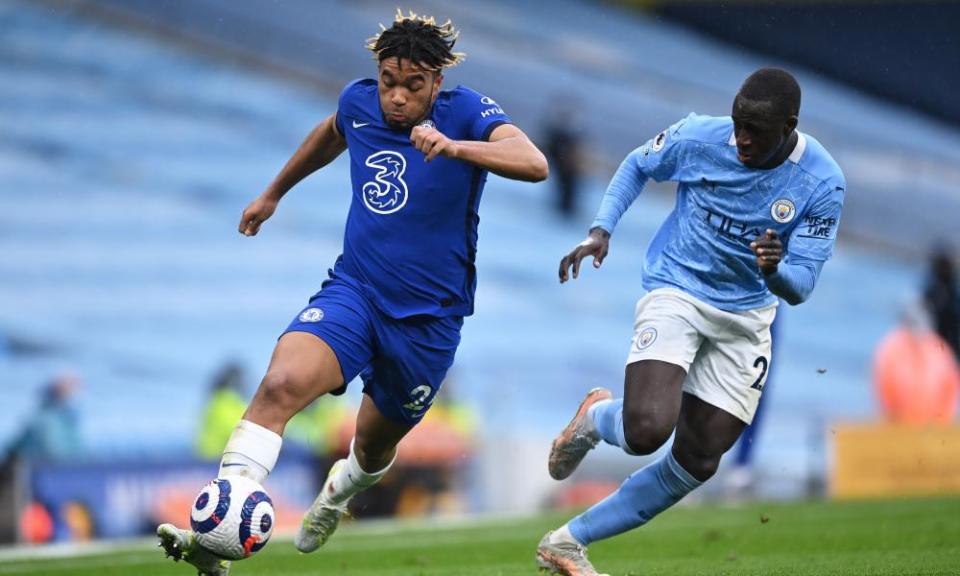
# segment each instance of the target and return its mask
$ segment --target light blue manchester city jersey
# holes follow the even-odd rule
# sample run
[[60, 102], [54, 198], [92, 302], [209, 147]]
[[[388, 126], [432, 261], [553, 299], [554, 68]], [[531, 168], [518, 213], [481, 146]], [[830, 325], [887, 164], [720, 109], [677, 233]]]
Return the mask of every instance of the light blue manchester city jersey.
[[769, 228], [777, 231], [785, 245], [785, 262], [800, 258], [824, 262], [831, 257], [836, 238], [846, 183], [840, 168], [820, 143], [808, 135], [800, 133], [795, 149], [787, 161], [773, 169], [763, 170], [747, 167], [737, 158], [732, 118], [691, 115], [654, 137], [628, 157], [642, 173], [657, 181], [678, 181], [676, 205], [651, 242], [646, 255], [643, 277], [644, 288], [675, 287], [721, 309], [735, 311], [758, 308], [773, 304], [777, 299], [767, 288], [749, 244]]

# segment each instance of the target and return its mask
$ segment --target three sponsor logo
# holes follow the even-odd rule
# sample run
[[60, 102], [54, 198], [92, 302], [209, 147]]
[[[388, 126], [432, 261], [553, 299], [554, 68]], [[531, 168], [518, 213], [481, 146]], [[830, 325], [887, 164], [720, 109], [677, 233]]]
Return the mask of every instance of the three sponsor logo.
[[403, 155], [398, 152], [385, 150], [370, 155], [365, 161], [365, 165], [378, 170], [373, 181], [366, 182], [362, 187], [362, 194], [365, 205], [373, 212], [384, 215], [396, 212], [406, 205], [409, 195], [408, 188], [403, 176], [406, 170], [407, 163]]
[[[362, 194], [364, 203], [368, 209], [377, 214], [386, 215], [397, 212], [405, 206], [409, 197], [409, 190], [404, 177], [407, 166], [407, 161], [401, 153], [389, 150], [383, 150], [370, 155], [365, 161], [366, 166], [378, 170], [372, 180], [362, 184]], [[502, 109], [491, 97], [484, 96], [479, 99], [482, 104], [490, 107], [481, 112], [481, 117], [486, 118], [495, 114], [505, 114]], [[435, 124], [431, 119], [426, 119], [417, 124], [424, 127], [435, 128]], [[352, 126], [356, 129], [361, 128], [370, 124], [369, 122], [359, 122], [353, 119]]]

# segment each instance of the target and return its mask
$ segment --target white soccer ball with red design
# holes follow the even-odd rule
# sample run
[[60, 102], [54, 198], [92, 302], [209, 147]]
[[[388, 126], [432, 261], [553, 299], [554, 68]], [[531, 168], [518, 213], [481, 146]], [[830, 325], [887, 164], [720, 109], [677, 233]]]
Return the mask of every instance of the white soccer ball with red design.
[[203, 488], [194, 501], [191, 511], [191, 528], [195, 533], [197, 542], [204, 548], [225, 559], [235, 560], [248, 557], [260, 550], [268, 541], [273, 531], [275, 515], [271, 499], [261, 485], [254, 480], [241, 476], [226, 476], [212, 481]]

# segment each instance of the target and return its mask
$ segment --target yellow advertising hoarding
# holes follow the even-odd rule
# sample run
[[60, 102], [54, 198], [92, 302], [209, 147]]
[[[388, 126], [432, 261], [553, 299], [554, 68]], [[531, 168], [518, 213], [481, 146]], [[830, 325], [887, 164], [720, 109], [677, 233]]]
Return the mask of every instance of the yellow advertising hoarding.
[[907, 426], [882, 423], [866, 424], [841, 424], [832, 426], [828, 436], [831, 440], [832, 462], [830, 482], [830, 495], [835, 498], [873, 498], [930, 495], [960, 494], [960, 426]]

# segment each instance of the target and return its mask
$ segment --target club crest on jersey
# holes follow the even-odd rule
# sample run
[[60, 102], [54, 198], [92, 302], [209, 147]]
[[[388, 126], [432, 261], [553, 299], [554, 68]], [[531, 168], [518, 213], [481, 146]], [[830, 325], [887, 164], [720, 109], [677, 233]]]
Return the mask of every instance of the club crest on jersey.
[[663, 149], [667, 138], [667, 130], [664, 130], [655, 136], [652, 142], [651, 148], [653, 152], [658, 152]]
[[365, 160], [365, 165], [378, 170], [373, 181], [367, 182], [362, 186], [362, 193], [364, 202], [368, 209], [376, 213], [385, 215], [393, 213], [404, 207], [408, 199], [408, 189], [403, 177], [406, 167], [406, 161], [403, 155], [394, 151], [384, 150], [371, 155]]
[[299, 319], [302, 322], [317, 322], [323, 319], [324, 313], [322, 309], [314, 307], [312, 307], [305, 310], [300, 314]]
[[791, 221], [796, 215], [796, 209], [794, 203], [788, 199], [782, 198], [774, 202], [771, 207], [771, 215], [774, 220], [780, 223], [786, 223]]
[[638, 350], [643, 350], [649, 347], [656, 339], [658, 334], [656, 329], [653, 327], [648, 327], [641, 331], [636, 338], [636, 346]]

